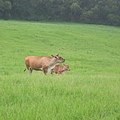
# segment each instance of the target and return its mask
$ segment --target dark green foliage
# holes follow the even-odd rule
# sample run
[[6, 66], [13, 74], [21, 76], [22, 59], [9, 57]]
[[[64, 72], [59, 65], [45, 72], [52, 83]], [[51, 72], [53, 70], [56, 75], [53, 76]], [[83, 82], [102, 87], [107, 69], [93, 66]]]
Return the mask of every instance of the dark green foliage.
[[29, 20], [42, 21], [40, 20], [47, 21], [68, 21], [84, 23], [106, 24], [111, 25], [120, 25], [120, 1], [118, 0], [0, 0], [0, 18], [3, 19], [8, 19], [13, 18], [11, 19]]

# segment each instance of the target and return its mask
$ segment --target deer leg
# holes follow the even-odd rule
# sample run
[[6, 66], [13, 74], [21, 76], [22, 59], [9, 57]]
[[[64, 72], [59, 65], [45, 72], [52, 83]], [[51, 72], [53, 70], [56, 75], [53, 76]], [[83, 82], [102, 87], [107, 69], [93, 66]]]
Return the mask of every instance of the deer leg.
[[32, 75], [32, 70], [33, 69], [29, 68], [29, 74]]
[[47, 74], [48, 70], [48, 68], [43, 68], [43, 71], [45, 75]]
[[54, 74], [54, 70], [52, 68], [51, 72], [52, 76]]

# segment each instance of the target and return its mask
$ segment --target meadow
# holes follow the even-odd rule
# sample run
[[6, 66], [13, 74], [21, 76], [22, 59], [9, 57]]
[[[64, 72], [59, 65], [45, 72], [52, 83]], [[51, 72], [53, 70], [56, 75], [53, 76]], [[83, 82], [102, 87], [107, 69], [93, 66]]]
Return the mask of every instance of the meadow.
[[[100, 25], [69, 23], [32, 22], [16, 21], [6, 21], [0, 20], [0, 119], [3, 120], [120, 120], [120, 28], [118, 27]], [[44, 56], [50, 56], [53, 55], [58, 54], [66, 59], [65, 64], [69, 64], [71, 70], [66, 72], [62, 75], [51, 75], [49, 72], [46, 76], [40, 71], [34, 71], [31, 77], [28, 72], [29, 71], [24, 72], [25, 66], [24, 62], [24, 58], [29, 55]]]

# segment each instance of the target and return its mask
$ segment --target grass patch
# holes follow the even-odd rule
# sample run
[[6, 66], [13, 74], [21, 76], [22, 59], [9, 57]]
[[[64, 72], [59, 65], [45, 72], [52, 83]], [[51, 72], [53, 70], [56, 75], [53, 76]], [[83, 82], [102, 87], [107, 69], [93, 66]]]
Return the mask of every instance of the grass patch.
[[[0, 21], [0, 31], [1, 35], [0, 40], [0, 64], [1, 62], [0, 73], [0, 118], [4, 120], [11, 120], [15, 119], [20, 120], [83, 120], [119, 120], [120, 118], [120, 74], [120, 29], [117, 27], [106, 26], [96, 25], [78, 24], [62, 23], [50, 23], [30, 22], [8, 21]], [[65, 63], [69, 64], [71, 71], [67, 71], [64, 75], [51, 75], [50, 73], [46, 76], [41, 72], [33, 71], [33, 75], [29, 76], [28, 72], [23, 72], [25, 66], [24, 62], [24, 58], [29, 55], [36, 55], [40, 56], [45, 55], [57, 54], [58, 52], [62, 57], [66, 59]]]

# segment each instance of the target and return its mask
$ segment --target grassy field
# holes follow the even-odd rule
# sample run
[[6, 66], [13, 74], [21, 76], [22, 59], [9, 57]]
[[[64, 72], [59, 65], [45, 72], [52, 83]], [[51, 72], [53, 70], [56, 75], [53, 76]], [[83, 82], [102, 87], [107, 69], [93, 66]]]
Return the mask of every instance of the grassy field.
[[[49, 23], [31, 22], [9, 21], [2, 21], [1, 19], [0, 24], [0, 119], [3, 120], [120, 120], [120, 28], [116, 27], [99, 25], [75, 24], [71, 23]], [[33, 71], [33, 75], [31, 77], [28, 72], [23, 72], [24, 68], [25, 70], [24, 58], [29, 55], [35, 55], [40, 56], [47, 55], [49, 56], [57, 54], [58, 52], [62, 57], [66, 59], [65, 64], [69, 64], [71, 70], [66, 72], [64, 75], [51, 75], [50, 73], [46, 76], [41, 72]]]

